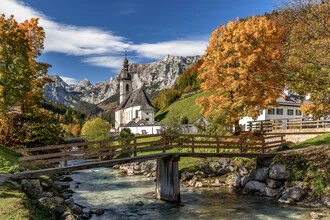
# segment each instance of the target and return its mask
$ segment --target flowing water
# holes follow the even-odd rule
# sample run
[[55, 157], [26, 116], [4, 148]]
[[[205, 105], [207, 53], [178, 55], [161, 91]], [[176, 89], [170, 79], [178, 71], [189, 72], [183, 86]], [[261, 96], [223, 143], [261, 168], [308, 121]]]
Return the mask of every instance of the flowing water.
[[[183, 187], [181, 189], [181, 205], [176, 205], [167, 203], [154, 199], [147, 199], [142, 197], [149, 192], [155, 192], [155, 184], [154, 179], [141, 176], [123, 176], [118, 174], [118, 170], [114, 170], [109, 168], [99, 168], [101, 169], [85, 170], [71, 174], [74, 181], [70, 184], [75, 192], [73, 196], [75, 202], [83, 206], [93, 210], [101, 208], [105, 210], [105, 214], [101, 216], [97, 216], [93, 215], [93, 219], [182, 219], [186, 220], [195, 219], [254, 219], [258, 220], [275, 219], [311, 219], [308, 214], [312, 211], [323, 215], [323, 219], [330, 219], [330, 209], [318, 208], [304, 208], [296, 206], [282, 205], [278, 204], [275, 199], [267, 197], [242, 195], [238, 193], [232, 192], [227, 187], [200, 189], [190, 189]], [[135, 204], [140, 201], [144, 202], [142, 207]]]

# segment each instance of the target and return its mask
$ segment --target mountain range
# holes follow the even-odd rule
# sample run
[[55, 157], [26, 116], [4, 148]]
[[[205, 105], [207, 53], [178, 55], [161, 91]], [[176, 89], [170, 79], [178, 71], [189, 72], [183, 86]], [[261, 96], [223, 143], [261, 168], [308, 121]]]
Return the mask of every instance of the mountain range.
[[[90, 109], [97, 112], [100, 111], [110, 111], [115, 108], [118, 101], [119, 83], [121, 70], [119, 71], [114, 78], [110, 78], [109, 81], [93, 84], [86, 78], [81, 81], [77, 84], [67, 84], [57, 75], [52, 75], [48, 76], [54, 81], [45, 85], [45, 91], [44, 96], [46, 100], [67, 105], [90, 115]], [[146, 64], [129, 64], [129, 71], [132, 75], [132, 84], [133, 90], [143, 87], [149, 95], [151, 99], [154, 98], [158, 91], [166, 88], [170, 88], [175, 82], [176, 78], [189, 67], [200, 59], [200, 56], [189, 56], [185, 57], [181, 56], [172, 56], [168, 55], [164, 59], [154, 62]]]

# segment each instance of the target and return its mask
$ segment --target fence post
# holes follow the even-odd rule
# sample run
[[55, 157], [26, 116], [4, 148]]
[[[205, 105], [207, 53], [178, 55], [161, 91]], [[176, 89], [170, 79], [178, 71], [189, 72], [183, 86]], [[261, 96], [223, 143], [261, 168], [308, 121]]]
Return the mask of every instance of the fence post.
[[266, 136], [262, 135], [262, 153], [266, 152], [265, 151], [265, 137]]
[[300, 119], [300, 129], [302, 129], [302, 119]]
[[[23, 162], [23, 167], [24, 171], [27, 171], [28, 166], [27, 166], [25, 162]], [[28, 156], [27, 152], [23, 152], [23, 157], [24, 157]]]
[[319, 128], [319, 120], [317, 120], [317, 128]]
[[220, 148], [219, 143], [219, 136], [216, 136], [217, 147], [216, 150], [218, 154], [219, 152], [219, 146]]
[[193, 154], [194, 152], [194, 137], [191, 137], [192, 143], [192, 148], [191, 149]]
[[239, 145], [241, 153], [243, 153], [243, 136], [240, 136], [240, 138], [239, 142], [240, 146]]
[[250, 121], [249, 124], [249, 132], [253, 131], [252, 130], [252, 121]]
[[137, 155], [137, 150], [136, 152], [137, 147], [136, 143], [137, 145], [137, 140], [135, 136], [134, 141], [134, 147], [133, 145], [134, 150], [133, 154], [135, 158]]
[[164, 132], [162, 136], [163, 136], [163, 141], [162, 146], [163, 144], [163, 150], [162, 150], [164, 154], [166, 151], [166, 133]]
[[67, 147], [65, 143], [64, 145], [64, 154], [65, 152], [64, 157], [64, 166], [67, 166]]
[[281, 135], [281, 143], [283, 147], [284, 144], [284, 135]]
[[262, 120], [260, 126], [261, 126], [260, 129], [262, 133], [264, 129], [263, 130], [264, 125]]

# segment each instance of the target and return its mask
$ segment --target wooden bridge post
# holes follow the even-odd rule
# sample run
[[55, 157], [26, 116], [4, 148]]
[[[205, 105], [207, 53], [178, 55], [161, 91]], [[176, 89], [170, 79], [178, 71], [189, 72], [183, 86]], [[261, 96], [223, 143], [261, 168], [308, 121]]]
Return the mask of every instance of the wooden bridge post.
[[138, 139], [134, 138], [134, 148], [133, 146], [134, 150], [134, 154], [133, 152], [135, 158], [137, 156], [137, 152], [136, 150], [137, 148], [137, 144], [136, 146], [137, 142], [137, 140]]
[[67, 147], [65, 143], [64, 145], [64, 154], [65, 152], [64, 159], [64, 166], [67, 166]]
[[160, 159], [157, 159], [157, 167], [156, 190], [156, 198], [162, 200], [173, 203], [180, 203], [181, 199], [180, 194], [180, 184], [178, 170], [178, 165], [179, 157], [175, 156], [171, 156], [169, 157], [164, 158]]
[[163, 147], [162, 152], [165, 153], [166, 151], [166, 141], [167, 143], [166, 138], [166, 134], [165, 131], [162, 135], [162, 140], [163, 144], [162, 142]]

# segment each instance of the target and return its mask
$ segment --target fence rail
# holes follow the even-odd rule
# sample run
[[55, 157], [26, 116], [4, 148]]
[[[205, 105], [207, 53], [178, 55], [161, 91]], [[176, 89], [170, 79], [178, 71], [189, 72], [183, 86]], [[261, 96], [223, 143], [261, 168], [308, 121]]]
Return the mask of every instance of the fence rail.
[[276, 130], [280, 130], [299, 129], [320, 128], [330, 128], [330, 120], [323, 120], [305, 121], [302, 119], [290, 119], [292, 120], [286, 119], [288, 120], [277, 120], [257, 121], [253, 121], [249, 122], [247, 129], [250, 131], [255, 131], [270, 132]]
[[145, 135], [127, 138], [87, 142], [56, 145], [32, 148], [20, 149], [16, 151], [24, 155], [18, 159], [24, 168], [43, 165], [60, 164], [64, 166], [68, 166], [68, 161], [82, 159], [110, 160], [116, 158], [136, 156], [140, 155], [170, 152], [205, 153], [216, 153], [229, 151], [232, 152], [238, 152], [247, 154], [256, 152], [263, 153], [273, 148], [279, 147], [285, 144], [284, 135], [269, 135], [265, 136], [261, 135], [220, 136], [213, 136], [198, 134], [165, 134]]

